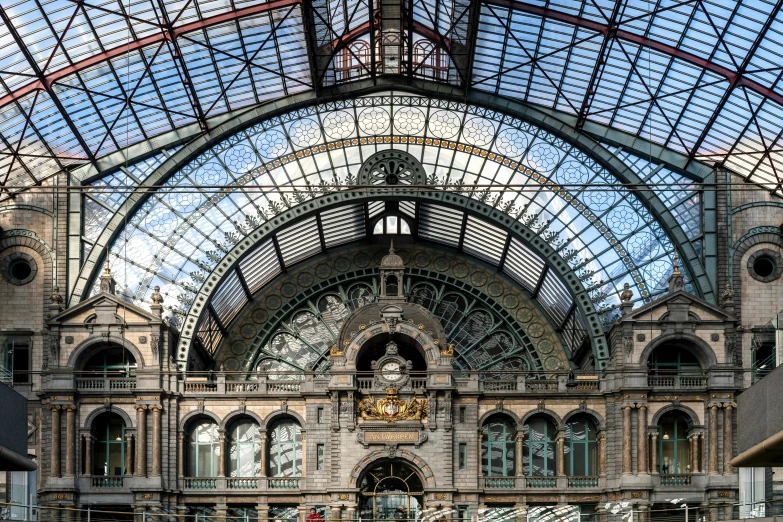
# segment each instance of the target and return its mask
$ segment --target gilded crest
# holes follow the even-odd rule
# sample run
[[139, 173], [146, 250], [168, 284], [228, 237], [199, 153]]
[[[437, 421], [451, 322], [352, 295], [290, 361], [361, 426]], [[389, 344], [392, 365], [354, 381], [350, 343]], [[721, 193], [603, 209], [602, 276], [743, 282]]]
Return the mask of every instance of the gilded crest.
[[344, 351], [339, 349], [334, 344], [330, 344], [332, 345], [329, 345], [330, 356], [337, 357], [345, 356], [344, 355]]
[[370, 397], [360, 400], [357, 406], [357, 412], [363, 420], [384, 420], [389, 422], [393, 422], [403, 420], [419, 420], [425, 418], [427, 413], [427, 400], [412, 398], [407, 402], [398, 398], [397, 389], [391, 388], [387, 390], [386, 399], [374, 399]]

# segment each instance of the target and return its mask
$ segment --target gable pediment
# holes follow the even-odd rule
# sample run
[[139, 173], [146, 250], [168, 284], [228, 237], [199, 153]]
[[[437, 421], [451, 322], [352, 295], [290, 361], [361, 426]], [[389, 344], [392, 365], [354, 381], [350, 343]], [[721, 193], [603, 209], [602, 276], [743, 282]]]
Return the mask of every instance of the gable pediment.
[[70, 325], [99, 324], [126, 324], [156, 322], [160, 322], [160, 318], [156, 317], [144, 309], [127, 302], [112, 294], [100, 293], [69, 308], [48, 320], [49, 324]]
[[690, 322], [695, 323], [717, 321], [736, 321], [734, 317], [721, 308], [684, 291], [680, 290], [663, 296], [648, 304], [632, 311], [623, 317], [621, 321], [649, 322], [651, 321], [660, 323], [673, 322]]

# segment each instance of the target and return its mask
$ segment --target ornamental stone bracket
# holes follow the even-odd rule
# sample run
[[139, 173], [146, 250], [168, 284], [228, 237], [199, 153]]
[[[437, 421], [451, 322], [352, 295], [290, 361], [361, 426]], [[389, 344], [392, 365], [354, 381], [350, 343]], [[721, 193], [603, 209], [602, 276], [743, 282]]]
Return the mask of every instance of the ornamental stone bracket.
[[364, 449], [368, 449], [370, 445], [382, 445], [395, 447], [400, 444], [413, 444], [415, 448], [419, 448], [422, 444], [428, 440], [428, 433], [419, 426], [413, 427], [405, 427], [401, 426], [397, 427], [363, 427], [357, 434], [357, 441], [363, 445]]

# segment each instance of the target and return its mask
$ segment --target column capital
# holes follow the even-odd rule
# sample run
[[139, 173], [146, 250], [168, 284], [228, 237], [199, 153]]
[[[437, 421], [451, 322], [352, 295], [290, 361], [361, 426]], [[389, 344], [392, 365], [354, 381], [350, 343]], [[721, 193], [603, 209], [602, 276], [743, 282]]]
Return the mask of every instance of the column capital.
[[148, 409], [148, 405], [144, 404], [137, 404], [136, 403], [135, 408], [137, 411], [143, 411]]
[[159, 404], [153, 404], [151, 405], [142, 405], [145, 407], [149, 409], [154, 412], [159, 412], [163, 410], [163, 406]]

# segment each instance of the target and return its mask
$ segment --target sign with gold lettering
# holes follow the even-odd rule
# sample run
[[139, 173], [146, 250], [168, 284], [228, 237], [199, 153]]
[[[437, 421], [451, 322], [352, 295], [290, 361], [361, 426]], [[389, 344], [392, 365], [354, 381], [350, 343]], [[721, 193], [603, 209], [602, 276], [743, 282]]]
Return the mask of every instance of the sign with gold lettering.
[[357, 434], [357, 441], [367, 448], [372, 444], [394, 445], [399, 444], [413, 444], [417, 447], [427, 440], [428, 436], [425, 430], [407, 429], [364, 429]]
[[366, 443], [379, 442], [379, 443], [396, 442], [401, 443], [399, 442], [417, 443], [419, 439], [419, 435], [417, 431], [367, 431], [364, 435], [364, 439]]

